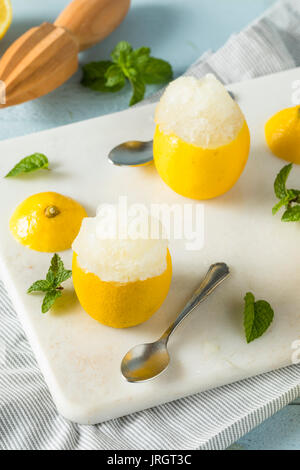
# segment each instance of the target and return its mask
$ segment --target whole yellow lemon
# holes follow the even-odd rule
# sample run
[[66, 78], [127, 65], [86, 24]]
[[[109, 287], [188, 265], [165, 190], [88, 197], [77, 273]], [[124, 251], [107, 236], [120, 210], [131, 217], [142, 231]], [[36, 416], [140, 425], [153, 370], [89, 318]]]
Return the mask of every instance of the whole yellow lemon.
[[300, 164], [300, 107], [298, 106], [282, 109], [268, 120], [265, 126], [265, 136], [268, 145], [274, 155], [280, 158], [293, 163]]
[[85, 209], [77, 202], [69, 197], [60, 194], [55, 192], [41, 192], [33, 195], [24, 200], [15, 210], [10, 220], [10, 229], [15, 239], [23, 245], [40, 252], [55, 252], [70, 249], [73, 241], [78, 234], [83, 218], [87, 216]]

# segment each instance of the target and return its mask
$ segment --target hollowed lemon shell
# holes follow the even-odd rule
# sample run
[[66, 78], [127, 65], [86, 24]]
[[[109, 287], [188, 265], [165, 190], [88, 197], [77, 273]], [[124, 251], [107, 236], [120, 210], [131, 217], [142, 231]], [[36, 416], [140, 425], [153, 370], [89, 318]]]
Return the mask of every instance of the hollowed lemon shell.
[[153, 147], [153, 152], [155, 165], [160, 176], [167, 185], [180, 195], [193, 199], [202, 200], [213, 198], [227, 192], [238, 180], [246, 164], [248, 158], [250, 147], [250, 135], [246, 120], [244, 123], [237, 137], [229, 144], [215, 148], [202, 148], [186, 142], [174, 134], [166, 134], [160, 130], [159, 126], [156, 126]]
[[74, 252], [72, 265], [73, 281], [75, 290], [80, 303], [84, 310], [94, 319], [105, 325], [116, 328], [125, 328], [137, 325], [146, 321], [157, 311], [164, 301], [168, 293], [171, 281], [172, 273], [172, 266], [170, 254], [168, 250], [167, 255], [167, 268], [161, 275], [141, 281], [123, 283], [102, 281], [99, 277], [92, 273], [84, 271], [78, 263], [77, 254]]

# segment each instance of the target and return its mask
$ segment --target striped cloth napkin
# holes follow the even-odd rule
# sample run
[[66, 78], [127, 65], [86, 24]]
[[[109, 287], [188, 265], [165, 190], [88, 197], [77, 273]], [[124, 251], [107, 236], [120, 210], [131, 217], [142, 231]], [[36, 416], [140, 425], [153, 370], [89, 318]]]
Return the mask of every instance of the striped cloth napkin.
[[[224, 449], [300, 395], [300, 364], [222, 387], [128, 416], [94, 426], [74, 424], [59, 416], [13, 307], [0, 281], [0, 449], [102, 449], [111, 450], [152, 449], [176, 450], [189, 449]], [[300, 0], [280, 0], [260, 18], [240, 33], [233, 35], [217, 53], [206, 52], [186, 73], [199, 77], [208, 72], [215, 73], [225, 84], [276, 72], [300, 65]]]

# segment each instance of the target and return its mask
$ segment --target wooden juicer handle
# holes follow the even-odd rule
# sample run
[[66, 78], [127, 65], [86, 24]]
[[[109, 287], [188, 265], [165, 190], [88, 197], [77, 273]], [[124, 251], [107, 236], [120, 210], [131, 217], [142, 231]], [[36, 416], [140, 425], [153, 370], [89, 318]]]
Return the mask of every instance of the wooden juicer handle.
[[78, 68], [78, 52], [96, 44], [110, 34], [123, 20], [130, 6], [130, 0], [73, 0], [59, 16], [54, 24], [44, 23], [38, 27], [32, 28], [15, 41], [4, 54], [0, 61], [1, 100], [4, 94], [4, 101], [0, 107], [15, 105], [45, 95], [59, 86], [72, 76]]
[[109, 35], [123, 20], [129, 8], [130, 0], [73, 0], [58, 17], [54, 24], [64, 28], [76, 38], [79, 44], [79, 51], [83, 50], [94, 45]]

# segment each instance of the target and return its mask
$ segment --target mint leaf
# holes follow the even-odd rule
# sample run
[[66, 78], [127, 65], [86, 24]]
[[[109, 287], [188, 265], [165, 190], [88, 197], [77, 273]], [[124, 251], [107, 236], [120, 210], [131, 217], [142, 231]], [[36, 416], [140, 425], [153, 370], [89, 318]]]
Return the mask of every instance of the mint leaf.
[[287, 196], [286, 196], [280, 200], [272, 209], [272, 214], [275, 215], [281, 208], [281, 207], [285, 206], [290, 202], [290, 198]]
[[150, 55], [151, 49], [148, 47], [141, 47], [132, 51], [132, 56], [136, 62], [136, 59], [137, 61], [139, 57], [140, 58], [147, 56], [148, 58]]
[[297, 205], [287, 209], [284, 213], [281, 220], [284, 222], [295, 222], [300, 221], [300, 206], [298, 205]]
[[126, 59], [126, 56], [130, 54], [132, 50], [132, 46], [126, 41], [120, 41], [115, 47], [112, 52], [111, 55], [113, 62], [117, 63], [124, 63], [124, 59]]
[[47, 292], [43, 300], [42, 306], [41, 309], [42, 313], [44, 313], [48, 312], [55, 302], [57, 298], [61, 297], [62, 293], [60, 290], [51, 290]]
[[144, 68], [142, 72], [142, 77], [143, 81], [147, 84], [157, 84], [161, 83], [166, 82], [172, 79], [173, 74], [171, 65], [167, 62], [161, 59], [157, 59], [152, 57], [150, 57]]
[[131, 106], [142, 100], [144, 96], [145, 92], [145, 85], [143, 81], [138, 77], [132, 77], [130, 80], [131, 85], [133, 90], [133, 93], [131, 97], [129, 105]]
[[60, 284], [68, 279], [72, 276], [72, 271], [70, 270], [65, 270], [65, 269], [59, 273], [56, 277], [55, 280], [58, 286], [60, 286]]
[[279, 173], [276, 178], [274, 184], [274, 190], [277, 197], [277, 198], [281, 199], [285, 197], [287, 193], [286, 189], [286, 185], [287, 179], [289, 175], [293, 165], [291, 164], [287, 164], [289, 165], [284, 166]]
[[294, 194], [295, 198], [296, 197], [300, 196], [300, 190], [292, 189], [286, 191], [288, 191], [289, 194], [289, 192], [293, 194]]
[[97, 62], [92, 62], [87, 64], [82, 67], [83, 72], [83, 76], [81, 82], [84, 86], [90, 86], [91, 83], [98, 79], [103, 79], [108, 68], [112, 65], [112, 61], [99, 61]]
[[59, 256], [60, 255], [54, 254], [51, 260], [51, 263], [48, 271], [46, 277], [46, 279], [50, 285], [51, 286], [55, 288], [58, 284], [56, 280], [57, 275], [64, 269], [64, 266], [62, 261]]
[[252, 330], [252, 326], [254, 322], [255, 316], [255, 312], [254, 307], [255, 299], [253, 294], [249, 292], [245, 295], [244, 299], [245, 303], [244, 310], [244, 325], [245, 333], [247, 341], [249, 343], [248, 338], [250, 338]]
[[48, 281], [46, 280], [40, 280], [35, 282], [28, 288], [27, 293], [35, 292], [40, 291], [45, 292], [49, 290], [50, 285]]
[[42, 313], [46, 313], [51, 307], [54, 303], [56, 299], [62, 295], [63, 288], [60, 284], [70, 278], [72, 274], [72, 270], [65, 270], [63, 262], [58, 254], [54, 254], [51, 260], [50, 266], [46, 276], [46, 280], [40, 280], [35, 282], [31, 285], [27, 291], [27, 293], [38, 292], [36, 291], [46, 292], [42, 305]]
[[55, 275], [53, 271], [52, 271], [50, 267], [49, 269], [46, 276], [46, 280], [49, 284], [50, 286], [54, 287], [55, 283]]
[[255, 317], [252, 330], [252, 334], [250, 337], [248, 342], [252, 341], [257, 338], [258, 338], [264, 334], [272, 323], [274, 316], [274, 312], [271, 306], [267, 301], [263, 300], [257, 300], [254, 305], [255, 313]]
[[149, 61], [150, 59], [150, 52], [151, 52], [150, 48], [146, 47], [142, 47], [133, 51], [132, 51], [131, 55], [132, 63], [140, 73], [142, 72]]
[[81, 82], [82, 85], [91, 89], [95, 91], [103, 92], [107, 92], [116, 91], [111, 87], [106, 87], [106, 80], [107, 80], [105, 75], [107, 71], [112, 64], [112, 61], [100, 61], [98, 62], [92, 62], [83, 66], [83, 74]]
[[119, 89], [125, 85], [125, 77], [123, 72], [121, 68], [117, 65], [111, 65], [108, 69], [105, 74], [106, 81], [105, 85], [108, 87], [114, 87], [119, 86]]
[[35, 153], [33, 154], [28, 156], [20, 160], [13, 168], [5, 177], [11, 177], [16, 176], [22, 173], [27, 173], [35, 171], [41, 169], [48, 169], [48, 165], [49, 163], [47, 157], [43, 154], [39, 153]]
[[244, 326], [247, 343], [249, 343], [263, 335], [269, 327], [273, 320], [274, 316], [274, 312], [272, 308], [269, 303], [264, 300], [255, 301], [255, 297], [252, 293], [248, 292], [244, 298], [245, 303], [244, 312]]
[[65, 270], [64, 265], [59, 255], [55, 254], [51, 260], [51, 264], [46, 277], [46, 279], [54, 288], [60, 287], [60, 284], [72, 276], [72, 271], [70, 270]]
[[61, 271], [64, 269], [64, 265], [59, 255], [55, 253], [52, 258], [49, 270], [51, 270], [55, 276]]

